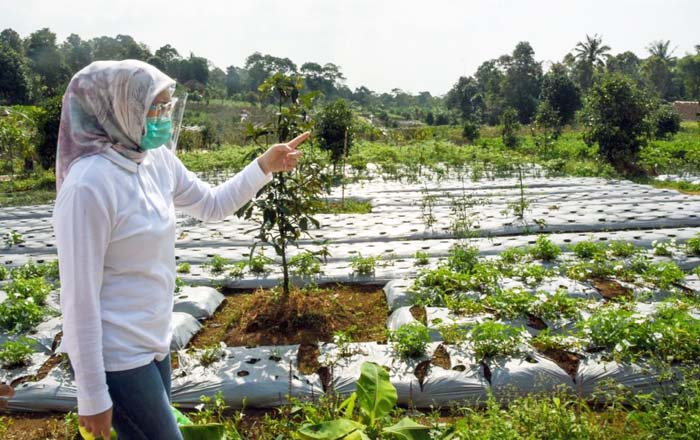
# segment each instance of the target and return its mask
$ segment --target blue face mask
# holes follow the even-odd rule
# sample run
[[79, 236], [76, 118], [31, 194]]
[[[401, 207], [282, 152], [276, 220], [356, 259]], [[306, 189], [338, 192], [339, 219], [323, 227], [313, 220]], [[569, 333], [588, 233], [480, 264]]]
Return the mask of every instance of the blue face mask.
[[146, 127], [146, 132], [142, 137], [140, 147], [143, 150], [149, 150], [161, 147], [171, 139], [173, 132], [173, 125], [171, 119], [149, 118], [148, 117]]

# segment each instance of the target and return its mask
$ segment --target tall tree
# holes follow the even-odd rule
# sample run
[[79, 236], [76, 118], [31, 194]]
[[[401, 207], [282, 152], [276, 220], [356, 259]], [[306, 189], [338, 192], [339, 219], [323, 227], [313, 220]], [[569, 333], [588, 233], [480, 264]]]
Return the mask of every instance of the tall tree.
[[3, 43], [0, 43], [0, 76], [0, 104], [25, 104], [29, 102], [30, 98], [30, 73], [22, 55]]
[[671, 100], [675, 97], [673, 79], [673, 74], [670, 63], [661, 57], [656, 55], [652, 55], [643, 62], [641, 66], [642, 77], [647, 88], [654, 94], [660, 98], [666, 100]]
[[483, 101], [477, 81], [472, 77], [460, 77], [457, 82], [447, 94], [445, 99], [445, 103], [448, 108], [458, 110], [462, 117], [463, 121], [471, 120], [480, 121], [483, 108]]
[[575, 48], [575, 59], [578, 61], [580, 70], [580, 86], [585, 92], [591, 86], [595, 69], [603, 67], [609, 55], [610, 47], [604, 44], [601, 37], [596, 34], [592, 37], [586, 34], [586, 41], [578, 42]]
[[66, 41], [62, 45], [61, 49], [63, 53], [67, 66], [73, 74], [92, 62], [92, 49], [89, 43], [85, 41], [83, 41], [79, 35], [73, 33], [67, 37]]
[[22, 40], [19, 34], [11, 28], [7, 28], [0, 32], [0, 43], [4, 44], [8, 47], [16, 51], [17, 53], [22, 54], [24, 53], [23, 48]]
[[520, 122], [525, 124], [531, 121], [537, 109], [541, 89], [542, 71], [541, 63], [534, 60], [534, 51], [528, 42], [519, 42], [510, 57], [504, 59], [503, 63], [506, 67], [505, 76], [503, 86], [503, 92], [505, 103], [517, 111]]
[[61, 92], [65, 84], [70, 77], [70, 73], [61, 54], [56, 45], [56, 35], [47, 28], [43, 28], [31, 34], [25, 42], [26, 54], [30, 61], [30, 68], [39, 75], [42, 83], [39, 89], [39, 93], [46, 96], [54, 96]]
[[225, 81], [226, 93], [228, 97], [232, 97], [234, 94], [242, 92], [243, 88], [242, 85], [241, 76], [239, 72], [240, 69], [232, 65], [232, 66], [227, 67]]
[[474, 76], [477, 82], [482, 95], [484, 106], [482, 121], [487, 124], [491, 125], [495, 125], [499, 123], [502, 111], [505, 107], [502, 88], [503, 88], [504, 73], [502, 64], [497, 60], [490, 60], [481, 64], [478, 68]]
[[248, 86], [249, 90], [256, 91], [259, 85], [263, 83], [266, 79], [276, 73], [281, 73], [286, 75], [295, 74], [297, 71], [297, 66], [288, 58], [281, 58], [270, 55], [262, 55], [258, 51], [246, 58], [245, 67], [248, 72], [249, 82]]
[[684, 95], [685, 98], [695, 100], [700, 100], [700, 51], [694, 55], [687, 55], [679, 60], [677, 66], [677, 70], [682, 81], [685, 90]]
[[565, 67], [561, 64], [554, 64], [548, 73], [544, 75], [542, 87], [541, 100], [547, 103], [547, 106], [543, 107], [541, 113], [545, 114], [547, 120], [551, 122], [549, 115], [550, 110], [554, 110], [558, 114], [562, 124], [572, 123], [575, 113], [581, 106], [581, 93], [579, 88], [569, 77]]
[[643, 82], [640, 71], [641, 61], [637, 55], [630, 51], [626, 51], [609, 57], [607, 61], [606, 66], [608, 72], [617, 72], [634, 79], [638, 86], [641, 86]]
[[647, 48], [650, 54], [657, 57], [663, 61], [670, 64], [676, 60], [676, 57], [672, 56], [675, 49], [670, 49], [670, 40], [662, 41], [664, 40], [656, 40], [651, 43]]

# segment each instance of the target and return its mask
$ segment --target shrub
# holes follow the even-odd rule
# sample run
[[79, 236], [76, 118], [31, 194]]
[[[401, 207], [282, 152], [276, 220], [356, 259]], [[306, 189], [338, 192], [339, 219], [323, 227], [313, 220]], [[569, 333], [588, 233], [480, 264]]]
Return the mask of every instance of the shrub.
[[528, 253], [527, 249], [520, 247], [506, 249], [500, 253], [499, 257], [504, 264], [511, 265], [523, 261]]
[[667, 241], [658, 241], [654, 240], [652, 243], [653, 251], [654, 255], [659, 256], [667, 256], [669, 257], [673, 255], [673, 250], [676, 246], [675, 240]]
[[270, 272], [270, 270], [267, 266], [273, 263], [275, 260], [265, 256], [262, 252], [251, 256], [248, 262], [248, 266], [251, 272], [252, 273], [260, 275]]
[[462, 135], [465, 140], [472, 144], [478, 140], [480, 136], [480, 125], [477, 121], [469, 120], [464, 122], [463, 126]]
[[248, 265], [245, 261], [241, 261], [234, 263], [229, 271], [229, 276], [233, 278], [242, 278], [244, 274], [245, 270]]
[[470, 332], [470, 338], [473, 344], [476, 359], [481, 360], [487, 359], [496, 356], [508, 356], [516, 354], [520, 351], [520, 347], [524, 342], [521, 329], [500, 323], [491, 321], [487, 321], [473, 327]]
[[8, 341], [0, 345], [0, 363], [2, 367], [7, 369], [25, 366], [30, 364], [31, 360], [31, 355], [34, 351], [30, 340], [23, 337], [13, 341]]
[[605, 254], [605, 248], [603, 244], [592, 241], [583, 241], [574, 244], [568, 247], [570, 251], [574, 252], [577, 257], [584, 260], [588, 260], [593, 259], [597, 257], [603, 257]]
[[182, 274], [186, 274], [190, 273], [191, 269], [191, 267], [190, 263], [186, 263], [186, 262], [178, 265], [176, 269], [176, 272]]
[[479, 257], [479, 248], [465, 244], [459, 243], [454, 245], [449, 249], [447, 259], [449, 268], [456, 272], [467, 272], [471, 271], [478, 261]]
[[301, 277], [311, 277], [323, 273], [321, 266], [322, 260], [317, 254], [308, 250], [306, 250], [290, 258], [289, 264], [291, 272]]
[[353, 272], [359, 275], [367, 276], [372, 275], [375, 273], [377, 263], [381, 260], [381, 256], [375, 256], [363, 257], [360, 253], [356, 256], [351, 259], [351, 265]]
[[513, 267], [513, 275], [518, 276], [526, 285], [533, 286], [539, 284], [546, 278], [553, 275], [554, 271], [546, 268], [540, 264], [536, 263], [532, 263]]
[[424, 355], [427, 345], [430, 341], [430, 336], [428, 328], [422, 324], [417, 322], [413, 322], [402, 326], [398, 329], [390, 333], [389, 339], [392, 343], [392, 347], [401, 358], [417, 358]]
[[681, 268], [674, 262], [661, 262], [657, 263], [651, 263], [643, 275], [644, 279], [655, 284], [662, 289], [666, 289], [672, 286], [672, 285], [681, 281], [685, 278], [685, 274]]
[[45, 313], [41, 306], [36, 304], [32, 298], [12, 297], [7, 298], [4, 302], [0, 303], [0, 328], [12, 333], [21, 333], [29, 331], [42, 321]]
[[694, 256], [700, 256], [700, 233], [694, 237], [688, 240], [685, 245], [685, 249], [687, 254]]
[[8, 295], [26, 299], [31, 298], [34, 303], [41, 306], [45, 304], [47, 297], [51, 291], [51, 286], [47, 283], [43, 277], [38, 277], [29, 279], [21, 278], [15, 279], [6, 285], [4, 288]]
[[529, 251], [533, 258], [538, 259], [544, 261], [552, 261], [556, 259], [561, 253], [561, 249], [544, 235], [539, 235], [534, 246], [530, 247]]
[[349, 155], [353, 142], [353, 117], [351, 108], [344, 99], [339, 99], [327, 105], [320, 114], [315, 129], [316, 136], [318, 137], [321, 148], [331, 152], [331, 159], [334, 164], [338, 164], [344, 155]]
[[654, 130], [654, 137], [658, 139], [666, 139], [671, 137], [680, 131], [681, 127], [681, 117], [672, 105], [661, 105], [652, 113], [651, 118], [652, 129]]
[[652, 107], [651, 102], [644, 92], [638, 88], [630, 78], [618, 73], [605, 73], [591, 88], [587, 96], [586, 103], [583, 113], [585, 124], [584, 141], [590, 146], [597, 143], [599, 154], [619, 171], [625, 173], [633, 171], [639, 150], [645, 141], [645, 136], [649, 128], [648, 119]]
[[518, 117], [518, 113], [515, 109], [508, 107], [503, 113], [501, 117], [502, 135], [503, 144], [509, 148], [514, 148], [518, 146], [521, 141], [517, 135], [520, 125]]
[[224, 258], [219, 255], [213, 255], [208, 264], [209, 267], [212, 274], [221, 274], [225, 270], [226, 266], [229, 262], [228, 260]]
[[625, 258], [632, 256], [638, 252], [638, 248], [633, 244], [628, 242], [620, 241], [613, 241], [609, 243], [608, 247], [612, 255], [616, 257]]
[[424, 266], [429, 264], [429, 254], [425, 252], [419, 251], [417, 251], [414, 256], [416, 261], [415, 260], [415, 265], [420, 266]]

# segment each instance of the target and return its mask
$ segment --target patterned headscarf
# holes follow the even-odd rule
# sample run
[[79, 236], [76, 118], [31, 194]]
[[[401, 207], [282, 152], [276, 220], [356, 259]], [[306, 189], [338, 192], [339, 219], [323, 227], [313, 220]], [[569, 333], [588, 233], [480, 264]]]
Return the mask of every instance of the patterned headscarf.
[[175, 81], [153, 66], [137, 60], [125, 60], [123, 61], [98, 61], [92, 63], [77, 73], [72, 79], [64, 96], [59, 130], [56, 163], [56, 185], [59, 190], [73, 163], [79, 158], [101, 153], [108, 148], [113, 148], [121, 154], [137, 162], [142, 161], [147, 153], [139, 148], [149, 107], [157, 96], [165, 90], [174, 91]]

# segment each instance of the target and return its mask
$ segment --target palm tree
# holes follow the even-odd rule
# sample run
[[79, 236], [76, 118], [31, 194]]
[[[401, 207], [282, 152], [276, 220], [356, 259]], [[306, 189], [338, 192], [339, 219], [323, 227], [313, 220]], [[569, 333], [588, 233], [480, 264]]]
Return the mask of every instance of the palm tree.
[[575, 58], [580, 61], [589, 66], [603, 67], [607, 59], [610, 55], [608, 53], [611, 49], [610, 47], [602, 43], [602, 37], [596, 34], [592, 37], [586, 35], [586, 42], [578, 42], [575, 48], [576, 53]]
[[672, 63], [677, 58], [672, 56], [672, 55], [675, 50], [675, 48], [669, 51], [670, 44], [670, 40], [662, 41], [664, 40], [658, 40], [652, 42], [647, 48], [650, 54], [659, 58], [663, 61], [668, 63]]
[[594, 69], [604, 67], [606, 60], [611, 56], [607, 53], [610, 51], [610, 47], [602, 43], [602, 38], [596, 34], [592, 37], [586, 34], [586, 41], [582, 42], [578, 42], [574, 50], [575, 52], [574, 58], [578, 63], [578, 68], [579, 84], [581, 89], [585, 91], [589, 89], [593, 81]]

